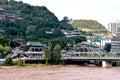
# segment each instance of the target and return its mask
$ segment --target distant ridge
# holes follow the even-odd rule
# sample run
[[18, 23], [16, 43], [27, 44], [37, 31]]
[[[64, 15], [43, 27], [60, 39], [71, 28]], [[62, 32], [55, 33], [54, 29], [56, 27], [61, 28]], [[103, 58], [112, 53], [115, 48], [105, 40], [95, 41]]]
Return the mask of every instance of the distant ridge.
[[80, 19], [82, 20], [75, 20], [71, 23], [73, 27], [81, 30], [87, 32], [95, 34], [99, 36], [111, 36], [110, 32], [108, 32], [106, 28], [96, 21], [94, 20], [84, 20]]

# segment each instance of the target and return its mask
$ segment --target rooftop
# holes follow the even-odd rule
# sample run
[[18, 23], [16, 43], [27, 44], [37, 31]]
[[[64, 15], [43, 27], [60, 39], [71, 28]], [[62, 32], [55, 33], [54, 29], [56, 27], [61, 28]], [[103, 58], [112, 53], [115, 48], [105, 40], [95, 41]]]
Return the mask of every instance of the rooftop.
[[26, 45], [35, 46], [44, 46], [45, 48], [45, 44], [39, 43], [41, 42], [30, 41], [26, 43], [28, 44]]
[[2, 8], [0, 8], [1, 11], [6, 11]]

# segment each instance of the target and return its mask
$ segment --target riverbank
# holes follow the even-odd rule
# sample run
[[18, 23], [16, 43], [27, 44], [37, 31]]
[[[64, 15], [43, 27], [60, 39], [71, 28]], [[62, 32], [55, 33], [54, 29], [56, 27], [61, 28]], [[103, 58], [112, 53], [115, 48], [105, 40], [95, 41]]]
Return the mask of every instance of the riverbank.
[[45, 64], [25, 64], [22, 66], [14, 66], [16, 65], [10, 66], [5, 66], [1, 65], [0, 67], [1, 69], [4, 68], [2, 69], [7, 68], [25, 68], [34, 67], [32, 68], [37, 67], [53, 67], [51, 68], [58, 67], [99, 67], [103, 68], [101, 66], [97, 66], [93, 64], [82, 65], [72, 64], [61, 65], [57, 65]]
[[119, 73], [120, 75], [120, 67], [105, 68], [99, 67], [86, 67], [75, 65], [71, 65], [61, 66], [59, 65], [55, 66], [57, 65], [54, 65], [50, 66], [27, 66], [23, 67], [9, 68], [0, 68], [0, 80], [119, 80], [120, 78]]

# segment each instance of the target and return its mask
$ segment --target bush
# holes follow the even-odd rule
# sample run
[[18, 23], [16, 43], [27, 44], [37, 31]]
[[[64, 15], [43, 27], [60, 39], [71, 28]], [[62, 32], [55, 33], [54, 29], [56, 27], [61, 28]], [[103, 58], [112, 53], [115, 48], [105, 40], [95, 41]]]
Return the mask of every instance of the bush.
[[59, 62], [60, 65], [65, 65], [65, 64], [64, 60], [60, 60], [60, 64]]
[[14, 65], [19, 66], [23, 66], [23, 65], [22, 61], [18, 59], [19, 60], [15, 60], [14, 63]]
[[4, 65], [7, 66], [12, 66], [13, 65], [13, 61], [11, 56], [8, 56], [5, 60]]
[[112, 64], [118, 67], [120, 66], [120, 61], [117, 61]]
[[97, 66], [102, 66], [102, 61], [96, 61], [95, 64]]
[[83, 65], [84, 66], [88, 66], [88, 63], [85, 62]]

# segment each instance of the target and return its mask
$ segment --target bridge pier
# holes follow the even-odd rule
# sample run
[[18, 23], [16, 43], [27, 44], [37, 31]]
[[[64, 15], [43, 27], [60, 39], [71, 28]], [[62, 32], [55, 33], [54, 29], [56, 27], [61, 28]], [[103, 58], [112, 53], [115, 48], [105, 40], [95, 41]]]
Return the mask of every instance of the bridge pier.
[[108, 61], [102, 61], [102, 67], [104, 68], [108, 68], [112, 67], [112, 62]]

